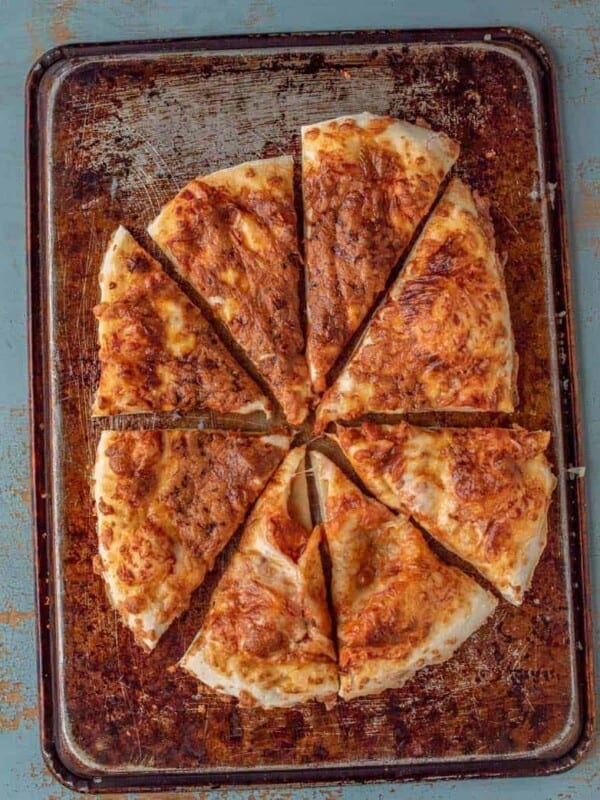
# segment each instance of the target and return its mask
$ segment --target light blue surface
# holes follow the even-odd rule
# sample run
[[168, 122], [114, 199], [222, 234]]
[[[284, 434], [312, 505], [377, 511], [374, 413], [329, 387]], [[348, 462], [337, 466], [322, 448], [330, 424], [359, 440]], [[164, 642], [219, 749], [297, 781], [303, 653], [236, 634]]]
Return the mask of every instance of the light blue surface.
[[[584, 422], [593, 580], [593, 604], [597, 617], [600, 610], [600, 496], [594, 493], [600, 459], [600, 270], [597, 263], [600, 252], [600, 5], [596, 0], [576, 0], [480, 2], [473, 0], [425, 0], [411, 3], [392, 0], [286, 0], [278, 3], [267, 0], [95, 0], [0, 0], [0, 231], [2, 279], [0, 290], [0, 721], [0, 800], [55, 800], [77, 796], [57, 784], [43, 767], [38, 744], [32, 562], [30, 539], [25, 312], [24, 180], [23, 175], [23, 87], [28, 67], [46, 48], [69, 41], [91, 41], [272, 31], [513, 25], [528, 29], [546, 43], [554, 57], [558, 72], [565, 158], [565, 185], [567, 191]], [[222, 792], [213, 796], [314, 799], [402, 798], [435, 800], [504, 797], [526, 800], [600, 798], [600, 752], [597, 742], [582, 764], [567, 774], [540, 779], [470, 781], [305, 790], [292, 793], [283, 789], [250, 793]]]

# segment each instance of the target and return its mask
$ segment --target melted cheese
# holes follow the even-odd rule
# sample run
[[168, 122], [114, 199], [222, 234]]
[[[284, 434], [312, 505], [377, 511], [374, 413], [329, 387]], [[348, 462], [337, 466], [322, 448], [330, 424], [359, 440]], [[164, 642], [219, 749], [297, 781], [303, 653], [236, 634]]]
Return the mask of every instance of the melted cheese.
[[359, 345], [341, 375], [325, 396], [319, 410], [319, 426], [324, 427], [332, 418], [352, 419], [366, 413], [402, 413], [434, 410], [489, 411], [513, 412], [516, 398], [517, 359], [502, 268], [495, 249], [493, 232], [486, 204], [481, 200], [475, 201], [468, 187], [457, 179], [453, 179], [414, 247], [403, 270], [368, 326]]
[[146, 649], [152, 649], [173, 620], [187, 608], [192, 594], [212, 567], [217, 556], [241, 522], [289, 445], [289, 439], [282, 437], [260, 437], [233, 433], [221, 434], [182, 430], [103, 432], [99, 442], [94, 473], [94, 493], [98, 523], [98, 551], [97, 568], [105, 581], [110, 602], [133, 633], [138, 644]]
[[231, 356], [201, 312], [124, 228], [119, 227], [110, 241], [100, 271], [101, 303], [94, 311], [98, 319], [98, 336], [100, 351], [101, 377], [93, 409], [94, 415], [177, 410], [184, 411], [209, 410], [221, 413], [246, 413], [247, 407], [270, 414], [270, 404], [258, 387]]
[[526, 431], [522, 429], [425, 429], [402, 423], [395, 426], [363, 425], [361, 429], [338, 428], [337, 438], [365, 485], [387, 505], [411, 515], [442, 544], [479, 570], [512, 604], [519, 605], [532, 580], [533, 573], [546, 544], [548, 507], [556, 482], [544, 453], [549, 443], [549, 433]]
[[328, 372], [384, 287], [389, 274], [405, 249], [421, 219], [426, 215], [437, 194], [441, 182], [458, 155], [458, 145], [442, 133], [390, 118], [363, 113], [302, 127], [304, 224], [307, 277], [308, 332], [307, 355], [312, 382], [316, 391], [324, 391]]
[[301, 274], [301, 261], [298, 247], [293, 192], [293, 159], [283, 156], [243, 164], [193, 180], [164, 208], [147, 230], [180, 272], [206, 300], [265, 378], [291, 424], [301, 424], [307, 414], [311, 396], [308, 370], [304, 354], [305, 344], [300, 320], [299, 285]]
[[215, 591], [205, 623], [181, 661], [181, 666], [217, 692], [237, 697], [245, 704], [266, 707], [285, 707], [315, 699], [329, 703], [337, 692], [338, 680], [319, 549], [320, 531], [312, 528], [308, 511], [304, 472], [305, 448], [297, 448], [290, 453], [261, 497], [247, 523], [239, 548]]
[[320, 496], [324, 528], [332, 563], [332, 597], [336, 615], [340, 672], [340, 694], [345, 700], [402, 686], [418, 669], [447, 660], [485, 621], [498, 604], [495, 598], [459, 570], [443, 563], [428, 547], [419, 531], [402, 515], [396, 516], [376, 501], [366, 498], [333, 463], [321, 454], [311, 453]]

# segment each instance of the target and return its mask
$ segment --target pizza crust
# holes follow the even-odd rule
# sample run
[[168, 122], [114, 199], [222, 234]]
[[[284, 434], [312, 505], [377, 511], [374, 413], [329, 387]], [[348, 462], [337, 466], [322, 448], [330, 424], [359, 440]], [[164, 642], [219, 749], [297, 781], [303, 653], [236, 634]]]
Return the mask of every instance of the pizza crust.
[[290, 440], [285, 437], [262, 437], [233, 433], [227, 435], [180, 429], [168, 431], [103, 431], [98, 445], [93, 477], [93, 487], [98, 526], [98, 554], [94, 567], [104, 580], [110, 604], [118, 611], [125, 625], [133, 632], [136, 642], [146, 650], [152, 650], [174, 619], [187, 609], [193, 592], [200, 586], [219, 553], [242, 522], [248, 508], [256, 498], [288, 448]]
[[458, 179], [453, 178], [409, 255], [404, 268], [370, 322], [349, 361], [335, 383], [326, 393], [318, 410], [318, 428], [322, 429], [333, 419], [354, 419], [366, 413], [400, 413], [434, 411], [478, 411], [513, 412], [517, 399], [516, 383], [518, 364], [502, 265], [496, 252], [494, 235], [487, 202], [472, 194], [468, 186]]
[[511, 429], [489, 428], [420, 428], [403, 422], [396, 425], [364, 425], [359, 428], [345, 428], [338, 426], [336, 439], [369, 490], [390, 507], [409, 514], [443, 545], [476, 568], [514, 605], [520, 605], [531, 583], [535, 569], [546, 545], [548, 509], [556, 482], [544, 452], [549, 444], [550, 433], [530, 432], [516, 426]]
[[313, 699], [330, 704], [339, 687], [319, 549], [320, 531], [312, 528], [308, 509], [302, 506], [307, 502], [304, 468], [305, 449], [301, 447], [290, 453], [265, 491], [247, 523], [240, 545], [213, 596], [212, 603], [203, 627], [180, 662], [180, 666], [217, 692], [239, 698], [242, 703], [267, 708], [293, 706]]
[[377, 117], [366, 112], [302, 127], [303, 185], [307, 312], [307, 357], [314, 391], [322, 392], [326, 387], [327, 374], [385, 286], [387, 278], [408, 244], [416, 228], [433, 203], [442, 180], [458, 156], [459, 145], [444, 134], [388, 117]]
[[148, 232], [170, 259], [178, 271], [204, 298], [264, 377], [291, 424], [298, 425], [304, 421], [311, 402], [310, 382], [304, 353], [305, 343], [300, 321], [299, 285], [301, 277], [301, 260], [298, 248], [293, 190], [293, 160], [289, 155], [248, 162], [192, 180], [166, 205], [148, 228]]
[[293, 157], [288, 155], [281, 155], [273, 158], [254, 160], [235, 165], [212, 173], [201, 178], [202, 182], [223, 190], [234, 196], [239, 196], [249, 191], [258, 194], [268, 194], [281, 203], [288, 203], [293, 191]]
[[414, 648], [407, 658], [395, 660], [391, 658], [373, 658], [356, 668], [349, 674], [341, 678], [340, 696], [345, 700], [351, 700], [357, 697], [378, 694], [389, 689], [399, 688], [414, 677], [420, 669], [440, 664], [450, 659], [455, 653], [488, 619], [494, 613], [498, 601], [480, 587], [474, 588], [472, 594], [456, 612], [444, 619], [443, 623], [435, 624], [426, 642]]
[[98, 320], [98, 336], [101, 374], [92, 412], [94, 416], [176, 410], [247, 414], [259, 411], [270, 417], [270, 403], [257, 386], [230, 354], [202, 313], [124, 227], [120, 226], [111, 237], [100, 270], [101, 303], [93, 310]]
[[346, 700], [400, 687], [421, 668], [446, 661], [480, 627], [496, 608], [496, 598], [459, 570], [445, 564], [430, 550], [419, 531], [401, 514], [396, 516], [376, 501], [366, 497], [332, 462], [320, 453], [311, 453], [322, 509], [323, 527], [332, 563], [332, 596], [336, 615], [340, 673], [340, 696]]

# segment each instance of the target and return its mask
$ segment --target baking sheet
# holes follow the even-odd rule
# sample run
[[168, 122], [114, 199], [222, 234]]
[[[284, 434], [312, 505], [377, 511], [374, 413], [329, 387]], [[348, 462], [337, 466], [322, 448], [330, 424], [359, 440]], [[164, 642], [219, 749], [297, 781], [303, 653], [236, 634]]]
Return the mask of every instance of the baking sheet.
[[[584, 752], [593, 723], [582, 484], [569, 468], [580, 465], [574, 359], [550, 66], [539, 44], [522, 32], [495, 30], [398, 32], [254, 37], [70, 47], [48, 53], [31, 72], [28, 88], [29, 231], [32, 411], [40, 620], [41, 692], [44, 752], [58, 777], [77, 788], [171, 788], [185, 785], [540, 773], [567, 767]], [[338, 705], [330, 713], [317, 704], [270, 712], [237, 708], [236, 701], [213, 697], [180, 670], [171, 670], [200, 626], [212, 591], [238, 540], [235, 536], [186, 614], [169, 629], [152, 655], [141, 653], [108, 606], [100, 579], [90, 571], [97, 538], [88, 481], [99, 431], [105, 426], [173, 425], [173, 415], [148, 415], [141, 421], [90, 420], [89, 410], [98, 375], [95, 322], [91, 310], [98, 300], [97, 271], [111, 231], [122, 222], [156, 255], [144, 229], [167, 199], [191, 177], [245, 160], [286, 153], [299, 154], [299, 125], [362, 110], [426, 120], [462, 142], [457, 172], [491, 200], [498, 246], [507, 256], [506, 278], [520, 363], [518, 412], [513, 415], [419, 415], [419, 423], [520, 425], [553, 431], [550, 458], [560, 481], [549, 514], [549, 543], [522, 609], [502, 603], [491, 622], [467, 642], [449, 663], [423, 670], [403, 689]], [[176, 425], [211, 425], [214, 420], [177, 418]]]

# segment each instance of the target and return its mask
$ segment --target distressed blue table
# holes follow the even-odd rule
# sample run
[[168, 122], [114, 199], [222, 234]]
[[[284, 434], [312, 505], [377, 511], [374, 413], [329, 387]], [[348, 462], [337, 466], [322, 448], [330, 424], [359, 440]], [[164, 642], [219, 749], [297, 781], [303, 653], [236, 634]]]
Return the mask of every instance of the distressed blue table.
[[[29, 65], [44, 51], [59, 43], [229, 33], [366, 28], [401, 28], [511, 25], [524, 27], [544, 41], [555, 58], [559, 83], [565, 162], [565, 182], [568, 205], [585, 437], [594, 610], [600, 620], [600, 496], [593, 493], [600, 462], [600, 364], [597, 354], [600, 329], [600, 127], [600, 3], [596, 0], [506, 0], [502, 3], [473, 0], [422, 0], [406, 8], [403, 0], [341, 0], [329, 2], [322, 0], [101, 0], [0, 0], [0, 228], [2, 281], [0, 292], [0, 657], [0, 800], [54, 800], [76, 796], [55, 782], [43, 765], [38, 744], [32, 562], [30, 538], [26, 349], [23, 139], [23, 86]], [[392, 797], [466, 800], [511, 795], [514, 799], [583, 798], [600, 797], [600, 748], [596, 742], [581, 765], [566, 774], [540, 779], [470, 781], [408, 785], [312, 789], [303, 791], [267, 790], [255, 792], [253, 796], [324, 800]], [[232, 791], [215, 794], [241, 798], [246, 795]]]

